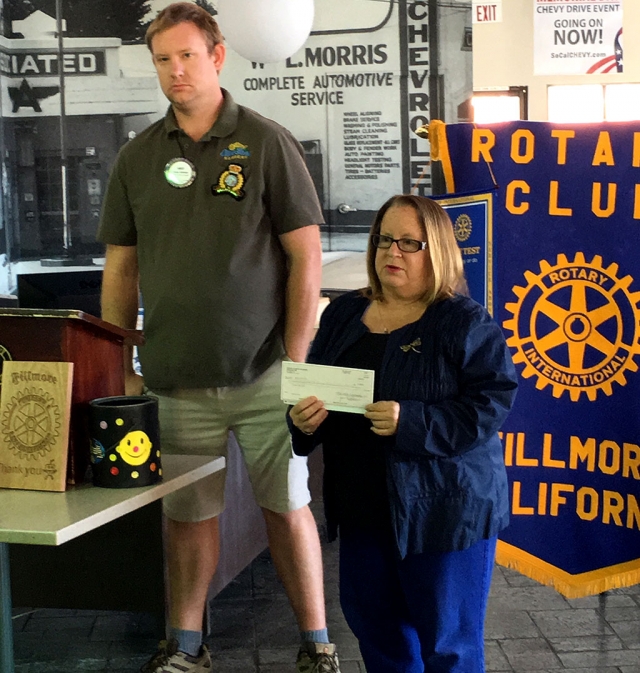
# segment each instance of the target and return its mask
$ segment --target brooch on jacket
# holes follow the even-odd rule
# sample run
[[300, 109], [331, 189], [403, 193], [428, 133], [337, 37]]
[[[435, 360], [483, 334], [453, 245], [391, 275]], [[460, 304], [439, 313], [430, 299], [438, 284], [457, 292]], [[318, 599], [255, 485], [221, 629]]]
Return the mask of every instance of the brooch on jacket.
[[418, 338], [411, 343], [404, 345], [399, 346], [403, 352], [408, 353], [410, 350], [416, 353], [420, 353], [422, 352], [416, 348], [421, 345], [421, 340], [422, 339]]

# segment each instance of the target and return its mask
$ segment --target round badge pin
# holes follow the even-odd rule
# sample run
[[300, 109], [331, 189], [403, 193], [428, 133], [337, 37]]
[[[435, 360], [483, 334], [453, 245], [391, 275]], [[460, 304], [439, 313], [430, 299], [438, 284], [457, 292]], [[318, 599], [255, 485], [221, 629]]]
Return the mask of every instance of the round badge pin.
[[165, 178], [170, 185], [177, 188], [184, 188], [189, 186], [194, 182], [196, 175], [196, 168], [188, 159], [182, 158], [172, 158], [166, 165], [164, 171]]

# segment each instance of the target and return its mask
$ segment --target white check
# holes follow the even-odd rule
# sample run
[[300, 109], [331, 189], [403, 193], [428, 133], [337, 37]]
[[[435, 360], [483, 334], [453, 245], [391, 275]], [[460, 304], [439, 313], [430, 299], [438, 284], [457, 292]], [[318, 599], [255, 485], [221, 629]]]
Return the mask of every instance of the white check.
[[282, 366], [281, 398], [285, 403], [294, 405], [301, 400], [310, 396], [314, 396], [323, 401], [326, 409], [330, 410], [355, 413], [364, 413], [366, 405], [373, 402], [374, 370], [369, 370], [283, 361]]

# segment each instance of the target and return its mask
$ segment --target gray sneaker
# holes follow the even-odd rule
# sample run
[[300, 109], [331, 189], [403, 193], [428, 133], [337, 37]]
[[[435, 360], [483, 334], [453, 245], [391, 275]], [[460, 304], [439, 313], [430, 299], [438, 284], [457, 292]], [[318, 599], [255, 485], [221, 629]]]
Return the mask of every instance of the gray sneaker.
[[145, 664], [141, 667], [141, 673], [211, 673], [211, 660], [207, 647], [203, 645], [198, 656], [193, 657], [177, 650], [177, 641], [173, 639], [169, 641], [161, 641], [158, 652]]
[[334, 644], [320, 643], [306, 643], [300, 647], [297, 658], [296, 667], [297, 673], [340, 673], [339, 662]]

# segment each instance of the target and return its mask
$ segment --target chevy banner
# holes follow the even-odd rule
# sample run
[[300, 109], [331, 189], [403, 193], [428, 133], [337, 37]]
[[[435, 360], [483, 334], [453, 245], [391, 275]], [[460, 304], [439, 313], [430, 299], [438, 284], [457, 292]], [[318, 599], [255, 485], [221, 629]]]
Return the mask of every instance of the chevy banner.
[[622, 0], [615, 2], [608, 0], [534, 0], [534, 75], [575, 75], [617, 73], [623, 73], [623, 40], [622, 19], [623, 5]]
[[498, 543], [498, 561], [554, 588], [570, 599], [640, 582], [640, 253], [640, 124], [559, 125], [537, 122], [516, 122], [483, 126], [433, 122], [430, 134], [434, 159], [442, 161], [450, 194], [497, 188], [494, 212], [494, 315], [503, 328], [522, 381], [515, 408], [501, 432], [510, 482], [511, 522]]

